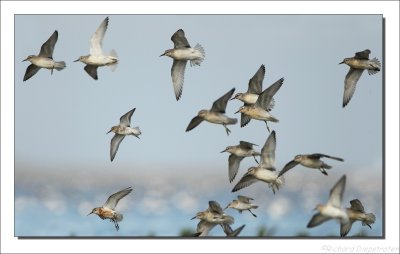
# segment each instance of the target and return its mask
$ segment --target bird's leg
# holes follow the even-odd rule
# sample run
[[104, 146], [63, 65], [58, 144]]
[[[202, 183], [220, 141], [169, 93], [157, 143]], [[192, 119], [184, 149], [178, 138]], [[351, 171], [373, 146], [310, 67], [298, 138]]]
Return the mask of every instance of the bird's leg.
[[226, 126], [226, 124], [223, 124], [224, 127], [228, 136], [229, 136], [230, 131], [231, 132]]
[[324, 168], [322, 167], [320, 168], [319, 168], [321, 172], [325, 175], [329, 175], [328, 174]]
[[52, 67], [51, 72], [51, 76], [53, 73], [54, 67], [53, 69]]
[[110, 218], [110, 221], [113, 222], [115, 227], [117, 231], [119, 230], [119, 226], [116, 219], [112, 218]]
[[267, 122], [268, 121], [264, 121], [267, 127], [268, 132], [270, 133], [270, 129]]
[[271, 186], [274, 196], [276, 192], [274, 186], [272, 185], [273, 186]]
[[256, 215], [249, 209], [247, 210], [255, 217], [257, 217], [257, 215]]

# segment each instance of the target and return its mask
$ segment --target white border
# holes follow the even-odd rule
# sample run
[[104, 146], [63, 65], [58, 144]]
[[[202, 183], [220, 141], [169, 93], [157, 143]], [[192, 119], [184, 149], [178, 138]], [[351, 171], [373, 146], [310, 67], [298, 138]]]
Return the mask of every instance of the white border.
[[[55, 253], [60, 252], [101, 253], [152, 252], [174, 253], [195, 252], [228, 252], [232, 253], [267, 252], [305, 252], [309, 253], [334, 251], [335, 252], [375, 252], [399, 251], [399, 163], [398, 159], [399, 151], [399, 13], [399, 1], [359, 1], [319, 2], [315, 1], [307, 2], [298, 1], [288, 2], [264, 2], [260, 1], [246, 2], [237, 1], [175, 2], [160, 1], [156, 2], [110, 2], [106, 1], [96, 2], [56, 2], [48, 1], [36, 2], [32, 1], [22, 2], [1, 1], [1, 210], [1, 252], [14, 253]], [[12, 62], [14, 49], [14, 14], [97, 14], [107, 14], [268, 14], [383, 14], [386, 20], [386, 61], [384, 66], [386, 73], [386, 216], [386, 240], [235, 240], [82, 240], [19, 240], [14, 237], [14, 214], [13, 210], [14, 198], [14, 177], [13, 173], [14, 163], [14, 100], [14, 63]]]

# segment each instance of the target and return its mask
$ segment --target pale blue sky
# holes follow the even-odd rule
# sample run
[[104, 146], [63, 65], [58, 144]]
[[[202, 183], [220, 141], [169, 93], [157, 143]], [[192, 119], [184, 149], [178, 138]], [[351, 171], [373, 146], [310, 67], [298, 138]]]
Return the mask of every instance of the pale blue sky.
[[[15, 115], [16, 235], [92, 235], [144, 235], [151, 232], [161, 235], [176, 235], [182, 227], [195, 229], [197, 221], [188, 220], [198, 211], [206, 208], [208, 200], [215, 199], [224, 206], [239, 194], [254, 196], [259, 205], [258, 218], [227, 210], [236, 220], [234, 228], [246, 223], [243, 235], [251, 236], [259, 225], [278, 227], [277, 235], [292, 235], [300, 231], [315, 235], [338, 234], [338, 226], [331, 222], [310, 230], [305, 227], [315, 204], [326, 201], [329, 190], [344, 173], [348, 175], [344, 204], [347, 208], [349, 200], [359, 198], [364, 204], [366, 210], [377, 214], [377, 221], [372, 230], [366, 230], [368, 235], [382, 236], [382, 202], [381, 198], [382, 164], [382, 72], [372, 76], [364, 73], [358, 83], [355, 94], [346, 108], [342, 108], [343, 82], [349, 68], [338, 63], [357, 52], [368, 48], [382, 63], [382, 15], [111, 15], [103, 46], [105, 53], [115, 48], [121, 61], [115, 73], [106, 67], [98, 68], [98, 82], [87, 75], [83, 64], [71, 62], [89, 53], [89, 39], [106, 15], [16, 15], [15, 20]], [[248, 82], [262, 63], [267, 67], [263, 89], [282, 77], [286, 79], [275, 97], [276, 105], [272, 113], [281, 122], [268, 125], [277, 132], [276, 168], [280, 169], [297, 154], [319, 152], [344, 158], [344, 163], [326, 160], [333, 168], [327, 177], [318, 172], [300, 166], [288, 173], [285, 186], [275, 196], [260, 182], [237, 193], [230, 192], [234, 185], [254, 162], [251, 158], [243, 160], [235, 182], [229, 185], [227, 154], [219, 154], [226, 147], [244, 140], [263, 146], [268, 134], [263, 122], [253, 120], [247, 127], [231, 126], [231, 135], [227, 137], [223, 127], [204, 122], [190, 132], [185, 132], [187, 125], [200, 109], [209, 108], [216, 99], [233, 87], [239, 92], [246, 91]], [[206, 58], [200, 67], [187, 67], [181, 101], [175, 101], [170, 74], [172, 59], [158, 56], [173, 45], [169, 38], [179, 27], [183, 29], [190, 44], [200, 43], [205, 48]], [[22, 81], [28, 62], [20, 63], [26, 56], [37, 53], [55, 29], [60, 33], [52, 58], [66, 62], [67, 68], [50, 76], [49, 70], [41, 70], [27, 82]], [[95, 205], [101, 205], [109, 195], [130, 185], [134, 186], [135, 192], [121, 201], [121, 207], [127, 215], [118, 234], [110, 223], [94, 217], [83, 217]], [[109, 145], [112, 135], [105, 132], [120, 121], [118, 117], [136, 106], [136, 110], [132, 118], [132, 125], [141, 127], [141, 140], [131, 137], [125, 137], [113, 162], [109, 160]], [[46, 221], [41, 220], [39, 215], [23, 215], [25, 210], [39, 205], [46, 208]], [[242, 104], [237, 100], [228, 102], [227, 115], [232, 117]], [[68, 215], [76, 222], [76, 227], [61, 219]], [[356, 224], [352, 233], [358, 232], [361, 226]], [[222, 235], [221, 229], [214, 229], [216, 235]], [[298, 214], [289, 211], [294, 208], [300, 209]], [[42, 227], [37, 231], [38, 219]]]

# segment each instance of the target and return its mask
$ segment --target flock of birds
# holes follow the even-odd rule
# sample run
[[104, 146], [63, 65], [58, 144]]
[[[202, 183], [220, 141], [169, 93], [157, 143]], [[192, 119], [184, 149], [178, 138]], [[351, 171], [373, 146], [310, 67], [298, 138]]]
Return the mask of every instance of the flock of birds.
[[[340, 158], [320, 153], [297, 155], [278, 172], [275, 167], [276, 132], [269, 129], [268, 122], [278, 122], [277, 118], [270, 114], [275, 104], [274, 97], [283, 84], [285, 78], [281, 78], [264, 90], [262, 88], [265, 72], [265, 66], [261, 65], [249, 82], [247, 92], [234, 94], [236, 88], [233, 88], [216, 100], [209, 109], [202, 109], [190, 122], [186, 129], [187, 133], [198, 126], [201, 122], [205, 121], [223, 126], [228, 136], [230, 132], [227, 126], [236, 124], [239, 120], [224, 115], [228, 101], [236, 99], [244, 103], [236, 113], [241, 113], [240, 127], [245, 127], [252, 119], [264, 121], [270, 134], [260, 152], [254, 149], [255, 144], [244, 141], [240, 141], [239, 145], [226, 147], [221, 153], [226, 152], [230, 153], [228, 160], [228, 178], [230, 182], [234, 180], [238, 172], [242, 160], [246, 157], [253, 157], [258, 165], [249, 168], [233, 188], [232, 193], [245, 188], [256, 182], [265, 182], [275, 195], [284, 182], [283, 174], [299, 164], [305, 167], [317, 169], [326, 175], [331, 166], [320, 159], [327, 158], [339, 161], [344, 161]], [[346, 236], [355, 221], [361, 221], [363, 225], [371, 226], [375, 221], [375, 215], [371, 213], [366, 213], [362, 204], [358, 199], [350, 201], [351, 206], [346, 209], [341, 208], [341, 203], [347, 177], [343, 175], [331, 190], [328, 203], [314, 207], [317, 212], [308, 223], [307, 227], [315, 227], [330, 219], [337, 219], [340, 223], [340, 236]], [[239, 235], [245, 224], [234, 230], [230, 227], [234, 222], [234, 218], [223, 211], [229, 208], [236, 209], [241, 213], [246, 210], [256, 217], [251, 209], [258, 209], [257, 205], [250, 203], [254, 199], [240, 194], [237, 200], [233, 200], [223, 209], [217, 201], [209, 201], [209, 207], [204, 211], [199, 212], [192, 219], [199, 219], [196, 236], [207, 236], [210, 230], [219, 224], [227, 236], [235, 236]], [[175, 48], [166, 50], [161, 56], [167, 56], [173, 59], [171, 74], [176, 101], [181, 98], [184, 80], [184, 74], [188, 60], [191, 66], [200, 65], [205, 57], [205, 52], [200, 43], [191, 48], [183, 30], [179, 29], [171, 37]], [[118, 56], [113, 49], [108, 56], [104, 54], [102, 48], [102, 43], [109, 21], [107, 16], [92, 36], [89, 55], [79, 57], [75, 62], [80, 61], [87, 65], [83, 68], [92, 79], [98, 80], [97, 68], [103, 66], [109, 66], [114, 71], [118, 63]], [[366, 50], [356, 53], [354, 57], [344, 59], [340, 64], [346, 63], [350, 68], [344, 82], [343, 108], [348, 104], [354, 93], [357, 82], [365, 69], [370, 74], [374, 74], [380, 71], [381, 65], [377, 58], [369, 59], [370, 50]], [[38, 56], [30, 55], [24, 61], [32, 62], [27, 68], [23, 81], [27, 80], [33, 76], [42, 68], [61, 71], [66, 67], [65, 61], [53, 61], [53, 51], [58, 38], [58, 33], [56, 30], [42, 46]], [[126, 135], [132, 135], [138, 138], [141, 133], [139, 127], [131, 127], [131, 117], [137, 108], [133, 109], [121, 116], [119, 125], [113, 126], [109, 132], [115, 132], [110, 145], [110, 160], [114, 160], [120, 144]], [[88, 215], [95, 214], [102, 219], [108, 219], [114, 223], [116, 229], [119, 230], [118, 222], [122, 221], [123, 215], [115, 210], [119, 200], [132, 192], [133, 188], [129, 187], [111, 195], [103, 206], [94, 208]], [[261, 157], [259, 162], [256, 157]]]

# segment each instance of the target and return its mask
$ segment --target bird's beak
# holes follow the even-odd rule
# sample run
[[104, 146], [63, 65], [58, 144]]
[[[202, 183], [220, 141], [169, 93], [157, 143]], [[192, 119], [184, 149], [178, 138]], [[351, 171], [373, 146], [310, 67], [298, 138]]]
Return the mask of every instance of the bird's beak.
[[158, 57], [160, 57], [165, 55], [166, 53], [165, 52]]
[[137, 137], [139, 139], [141, 138], [138, 136], [134, 136]]
[[93, 213], [93, 211], [88, 214], [87, 215], [87, 216]]
[[77, 58], [79, 59], [73, 61], [73, 62], [77, 62], [81, 59]]
[[345, 62], [343, 61], [338, 64], [343, 64]]
[[195, 215], [192, 219], [191, 217], [191, 220], [195, 219], [196, 217]]
[[236, 96], [235, 96], [230, 99], [231, 100], [237, 99], [236, 98]]
[[28, 60], [29, 59], [27, 58], [22, 61], [23, 62]]
[[223, 210], [227, 210], [225, 209], [229, 208], [229, 205], [223, 209]]
[[113, 129], [109, 130], [106, 134], [110, 133], [112, 130]]
[[222, 151], [219, 153], [223, 153], [226, 152], [226, 149]]
[[234, 113], [236, 114], [240, 112], [240, 108], [239, 110]]

